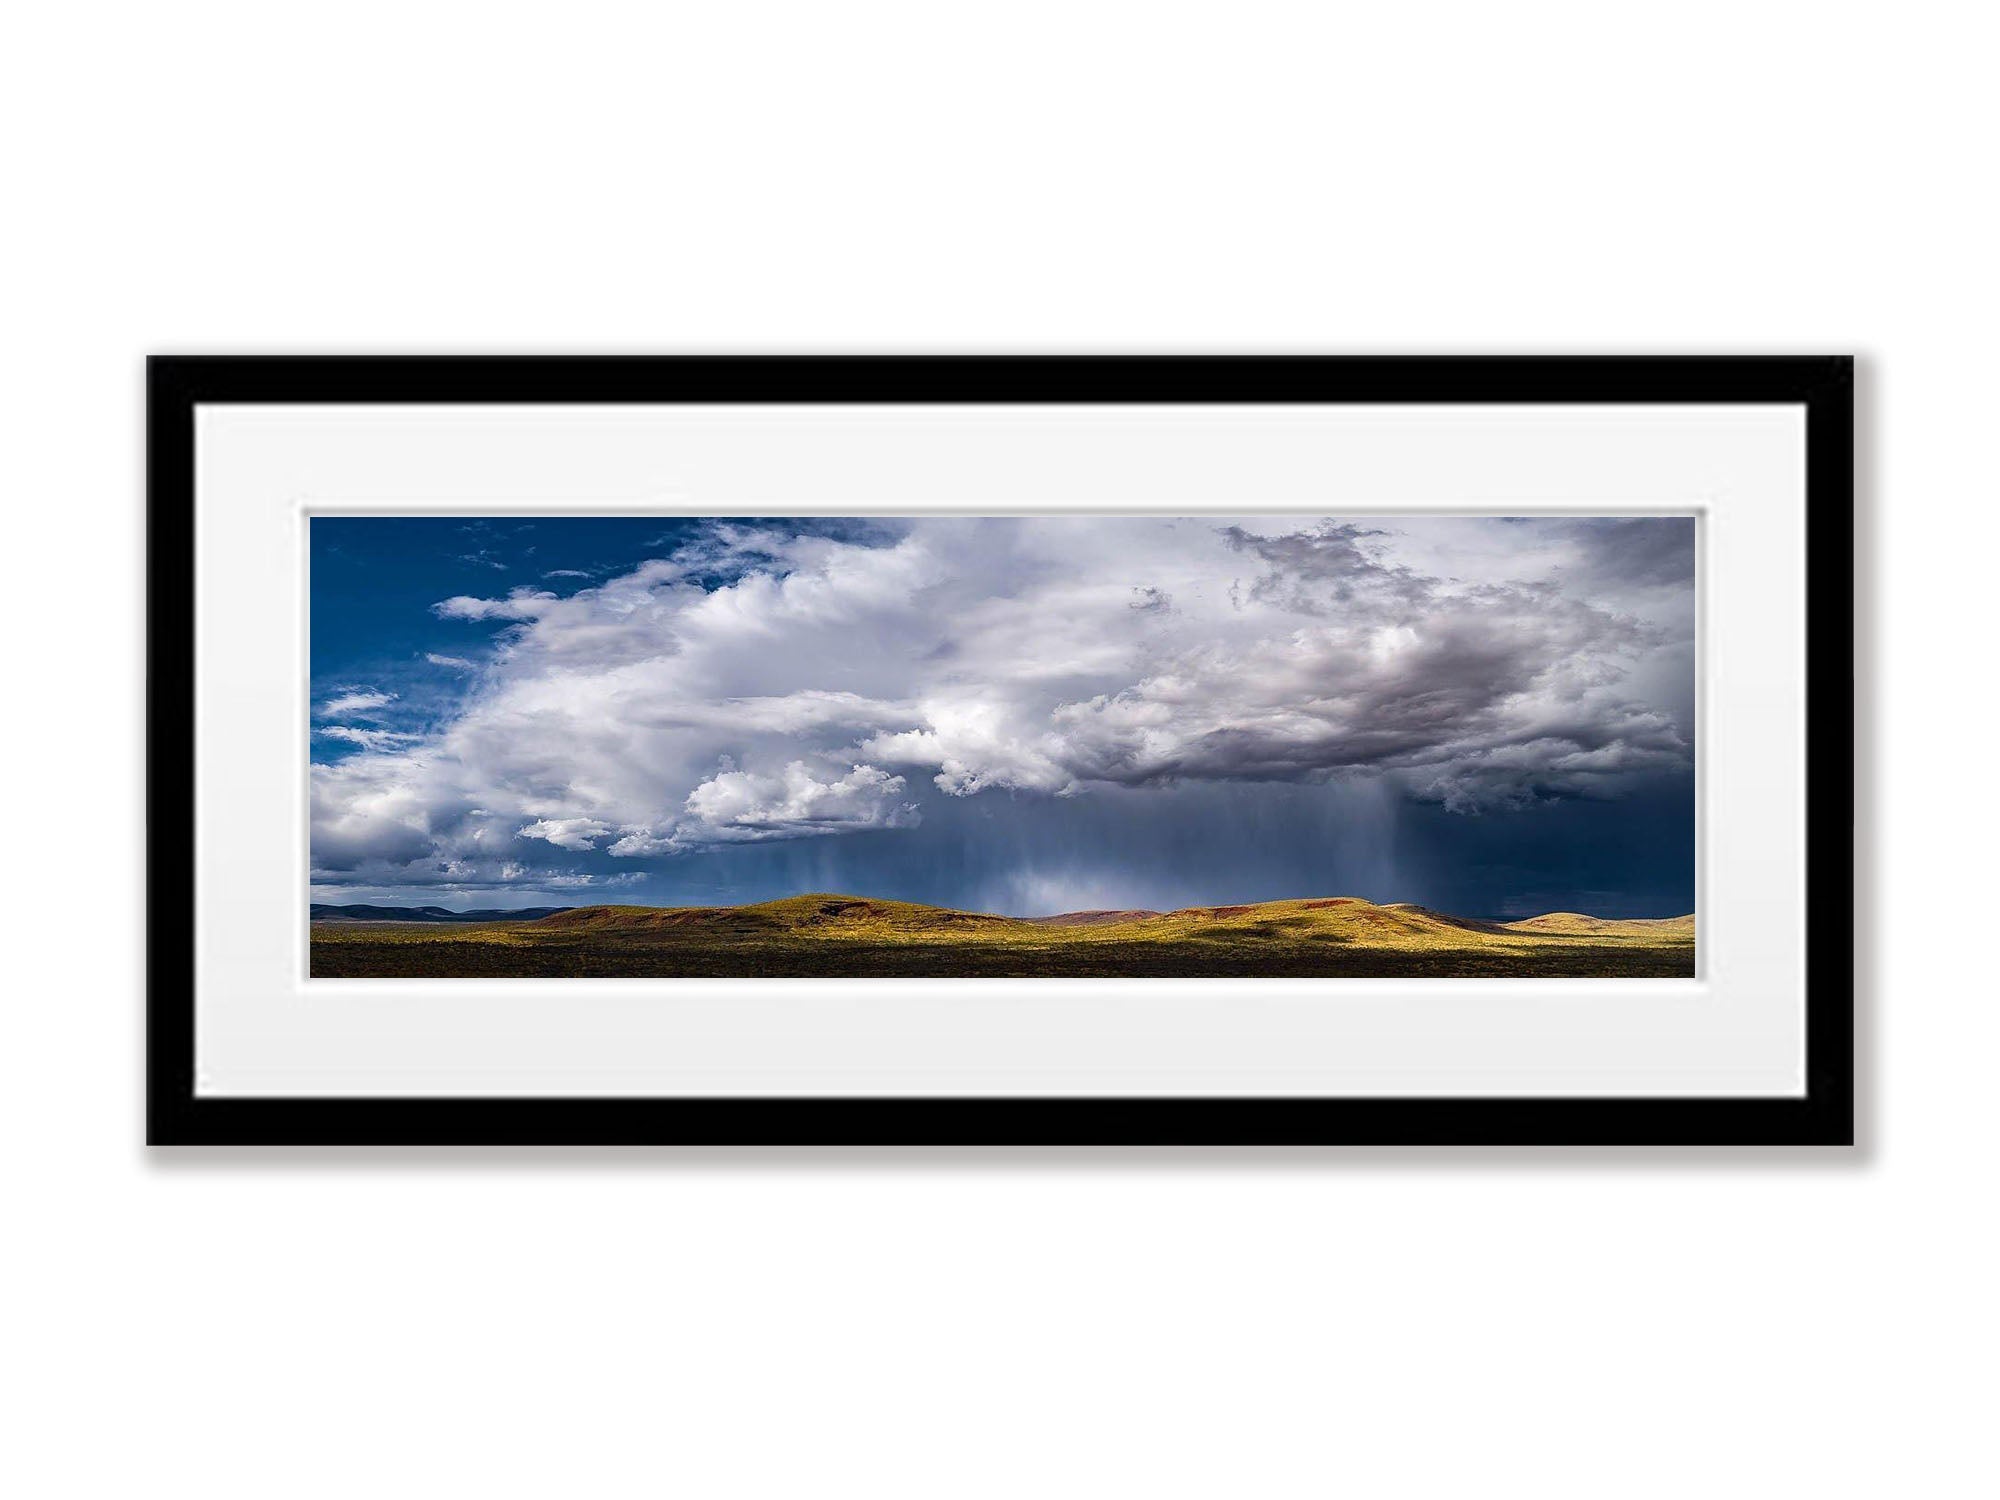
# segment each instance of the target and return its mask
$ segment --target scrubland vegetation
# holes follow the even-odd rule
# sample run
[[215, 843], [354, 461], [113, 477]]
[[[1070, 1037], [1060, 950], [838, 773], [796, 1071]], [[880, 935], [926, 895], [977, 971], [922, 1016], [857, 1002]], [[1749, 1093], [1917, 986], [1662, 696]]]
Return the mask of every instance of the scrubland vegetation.
[[1335, 897], [1177, 910], [1077, 912], [1049, 918], [1009, 918], [901, 902], [815, 893], [740, 907], [657, 908], [602, 905], [535, 918], [452, 924], [314, 920], [310, 970], [315, 977], [588, 977], [901, 976], [1686, 977], [1694, 974], [1694, 917], [1625, 922], [1559, 912], [1507, 924], [1464, 919], [1405, 904], [1378, 905], [1356, 898]]

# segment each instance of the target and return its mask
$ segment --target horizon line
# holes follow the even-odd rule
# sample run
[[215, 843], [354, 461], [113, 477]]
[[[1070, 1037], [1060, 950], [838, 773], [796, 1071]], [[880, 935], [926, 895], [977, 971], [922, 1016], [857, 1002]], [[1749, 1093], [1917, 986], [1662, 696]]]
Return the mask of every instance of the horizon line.
[[[567, 905], [550, 902], [531, 902], [518, 907], [476, 906], [456, 910], [435, 902], [407, 905], [381, 901], [323, 901], [309, 897], [308, 907], [362, 907], [383, 910], [429, 910], [464, 916], [473, 910], [499, 913], [539, 909], [567, 911], [608, 908], [655, 911], [740, 909], [811, 898], [892, 903], [994, 918], [1029, 921], [1099, 912], [1129, 912], [1158, 915], [1200, 910], [1215, 911], [1235, 907], [1245, 908], [1299, 901], [1351, 901], [1375, 907], [1409, 907], [1465, 918], [1465, 913], [1452, 912], [1417, 901], [1381, 902], [1358, 896], [1303, 895], [1238, 902], [1198, 902], [1169, 908], [1111, 905], [1077, 907], [1030, 917], [902, 898], [857, 895], [847, 892], [814, 890], [744, 902], [700, 902], [665, 905], [632, 902], [596, 901]], [[1520, 916], [1494, 915], [1468, 918], [1502, 923], [1555, 915], [1585, 916], [1600, 920], [1660, 921], [1698, 918], [1698, 910], [1673, 911], [1661, 916], [1602, 918], [1595, 913], [1574, 908], [1554, 907]]]

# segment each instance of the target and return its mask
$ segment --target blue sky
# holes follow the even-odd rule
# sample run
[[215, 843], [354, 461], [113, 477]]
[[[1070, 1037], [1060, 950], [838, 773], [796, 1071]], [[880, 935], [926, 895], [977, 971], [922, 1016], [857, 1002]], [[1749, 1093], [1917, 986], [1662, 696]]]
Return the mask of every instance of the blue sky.
[[1694, 523], [1683, 519], [1290, 517], [648, 520], [644, 518], [321, 518], [312, 521], [313, 899], [463, 906], [751, 901], [808, 890], [836, 890], [1022, 914], [1346, 894], [1501, 917], [1568, 908], [1608, 915], [1667, 915], [1693, 910]]
[[[358, 726], [404, 731], [429, 729], [451, 714], [467, 690], [467, 666], [490, 646], [493, 629], [475, 622], [441, 620], [430, 607], [442, 598], [530, 587], [568, 594], [618, 574], [671, 547], [696, 528], [687, 522], [623, 518], [456, 519], [421, 517], [348, 519], [319, 517], [311, 521], [311, 662], [313, 702], [318, 705], [352, 693], [392, 694], [394, 700], [353, 721]], [[315, 733], [312, 761], [338, 761], [357, 747]]]

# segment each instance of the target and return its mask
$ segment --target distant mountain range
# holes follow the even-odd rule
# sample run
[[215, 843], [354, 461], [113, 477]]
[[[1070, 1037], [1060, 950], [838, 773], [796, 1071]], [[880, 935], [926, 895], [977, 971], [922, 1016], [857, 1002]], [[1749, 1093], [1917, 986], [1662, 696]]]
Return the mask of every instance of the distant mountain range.
[[314, 921], [349, 922], [448, 923], [478, 923], [500, 921], [532, 921], [575, 909], [570, 907], [547, 906], [506, 909], [480, 909], [456, 911], [437, 906], [404, 907], [352, 904], [332, 904], [312, 903], [309, 917]]

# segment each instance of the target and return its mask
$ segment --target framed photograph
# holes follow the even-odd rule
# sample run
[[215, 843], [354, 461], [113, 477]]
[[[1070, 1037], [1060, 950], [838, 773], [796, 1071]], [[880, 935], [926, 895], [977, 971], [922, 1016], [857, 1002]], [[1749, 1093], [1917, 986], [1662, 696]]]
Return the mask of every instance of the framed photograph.
[[1845, 358], [160, 358], [150, 362], [150, 1138], [153, 1143], [1080, 1144], [1848, 1144], [1852, 1129], [1852, 368]]

